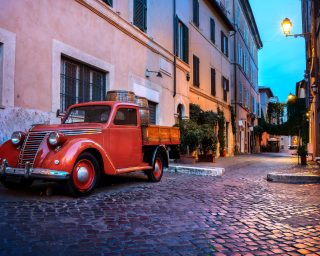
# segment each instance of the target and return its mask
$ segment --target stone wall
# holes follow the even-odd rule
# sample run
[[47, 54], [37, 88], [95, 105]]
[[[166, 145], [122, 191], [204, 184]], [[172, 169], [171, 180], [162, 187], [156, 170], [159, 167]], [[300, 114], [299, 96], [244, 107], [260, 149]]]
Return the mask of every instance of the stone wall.
[[59, 123], [60, 119], [56, 118], [55, 113], [29, 109], [14, 107], [9, 107], [0, 110], [0, 145], [10, 138], [13, 131], [28, 131], [32, 124], [46, 123], [50, 124], [55, 123]]

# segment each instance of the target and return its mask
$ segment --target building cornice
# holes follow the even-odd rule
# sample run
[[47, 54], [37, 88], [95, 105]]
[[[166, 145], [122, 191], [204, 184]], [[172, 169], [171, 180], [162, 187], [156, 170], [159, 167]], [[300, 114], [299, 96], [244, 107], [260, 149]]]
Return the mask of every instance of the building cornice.
[[[150, 50], [155, 53], [160, 55], [168, 61], [172, 63], [174, 58], [174, 54], [169, 51], [154, 40], [145, 33], [135, 26], [123, 18], [100, 0], [74, 0], [91, 11], [119, 30]], [[185, 72], [190, 72], [190, 66], [186, 63], [177, 58], [177, 68], [178, 68]]]
[[227, 27], [228, 27], [229, 31], [235, 31], [235, 29], [233, 25], [230, 21], [228, 17], [227, 16], [219, 3], [215, 0], [208, 0], [209, 3], [217, 13], [219, 17], [220, 17]]
[[197, 95], [207, 99], [215, 103], [219, 106], [226, 107], [224, 108], [228, 108], [231, 106], [229, 105], [225, 102], [220, 101], [215, 97], [214, 97], [202, 92], [198, 89], [193, 86], [190, 86], [190, 92], [191, 92]]

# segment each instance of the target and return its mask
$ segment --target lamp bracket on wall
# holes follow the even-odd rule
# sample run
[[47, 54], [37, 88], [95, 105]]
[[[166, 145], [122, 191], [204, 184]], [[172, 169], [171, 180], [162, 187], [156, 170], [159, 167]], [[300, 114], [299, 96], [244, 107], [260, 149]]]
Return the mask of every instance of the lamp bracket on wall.
[[158, 77], [162, 78], [162, 75], [160, 71], [154, 71], [147, 69], [145, 71], [145, 77], [148, 78], [150, 77], [150, 74], [155, 73], [157, 77]]

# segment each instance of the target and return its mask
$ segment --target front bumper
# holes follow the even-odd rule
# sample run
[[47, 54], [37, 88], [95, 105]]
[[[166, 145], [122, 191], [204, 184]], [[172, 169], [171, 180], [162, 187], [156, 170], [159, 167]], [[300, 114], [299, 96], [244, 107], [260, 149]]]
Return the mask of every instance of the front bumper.
[[13, 168], [8, 166], [8, 163], [5, 158], [2, 163], [2, 165], [0, 165], [0, 176], [4, 176], [8, 175], [13, 176], [18, 176], [26, 178], [49, 180], [64, 180], [68, 179], [70, 175], [69, 173], [64, 171], [47, 169], [39, 168], [32, 168], [29, 163], [27, 163], [25, 168]]

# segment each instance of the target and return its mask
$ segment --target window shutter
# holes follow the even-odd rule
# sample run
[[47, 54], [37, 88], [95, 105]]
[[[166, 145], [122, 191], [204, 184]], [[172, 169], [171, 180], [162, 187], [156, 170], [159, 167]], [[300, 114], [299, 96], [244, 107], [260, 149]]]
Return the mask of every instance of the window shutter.
[[194, 86], [199, 87], [200, 84], [199, 77], [200, 79], [199, 74], [199, 64], [200, 62], [198, 57], [194, 55], [193, 56], [193, 82]]
[[182, 54], [184, 54], [183, 59], [186, 63], [189, 63], [189, 39], [188, 30], [187, 26], [184, 26], [183, 29], [184, 30], [183, 37], [184, 47], [185, 45], [184, 49], [184, 53]]
[[134, 0], [134, 14], [133, 21], [134, 25], [135, 25], [143, 31], [146, 31], [147, 27], [147, 19], [146, 21], [147, 13], [147, 7], [146, 0]]
[[210, 39], [212, 43], [215, 43], [215, 22], [211, 17], [210, 19]]
[[212, 69], [211, 67], [211, 94], [212, 96], [216, 96], [216, 74], [215, 69]]
[[230, 80], [226, 79], [226, 91], [229, 92], [229, 81]]
[[199, 4], [198, 0], [193, 0], [193, 20], [194, 26], [195, 24], [198, 28], [199, 26]]
[[149, 101], [148, 100], [149, 112], [149, 118], [150, 124], [156, 124], [156, 109], [157, 103], [156, 103]]
[[228, 37], [224, 35], [225, 41], [225, 53], [228, 58]]
[[221, 34], [221, 50], [224, 54], [224, 38], [223, 40], [224, 34], [222, 30], [220, 34]]

